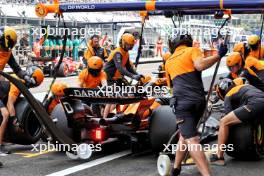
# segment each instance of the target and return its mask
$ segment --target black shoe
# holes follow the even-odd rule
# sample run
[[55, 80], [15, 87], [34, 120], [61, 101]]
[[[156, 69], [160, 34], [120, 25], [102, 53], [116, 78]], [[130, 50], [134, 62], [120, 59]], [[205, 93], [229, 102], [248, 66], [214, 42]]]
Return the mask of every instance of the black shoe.
[[220, 157], [220, 158], [216, 155], [218, 154], [212, 154], [210, 157], [210, 163], [213, 165], [224, 166], [225, 164], [225, 162], [224, 157]]
[[3, 165], [2, 161], [1, 163], [0, 161], [0, 167], [4, 166]]
[[181, 171], [181, 167], [180, 169], [176, 168], [172, 168], [170, 176], [176, 176], [180, 175]]
[[11, 152], [5, 149], [4, 145], [0, 145], [0, 155], [3, 154], [10, 154]]

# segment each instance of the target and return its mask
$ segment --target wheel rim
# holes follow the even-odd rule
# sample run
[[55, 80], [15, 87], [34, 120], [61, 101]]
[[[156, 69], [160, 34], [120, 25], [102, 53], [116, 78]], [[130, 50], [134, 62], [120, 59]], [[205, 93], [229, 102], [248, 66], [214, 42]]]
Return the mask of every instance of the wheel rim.
[[79, 159], [79, 156], [69, 152], [66, 152], [67, 157], [73, 160], [75, 160]]
[[256, 142], [257, 152], [262, 155], [264, 154], [264, 150], [263, 137], [264, 137], [263, 124], [261, 123], [259, 123], [256, 128], [255, 134], [255, 138]]
[[257, 128], [257, 141], [258, 145], [262, 145], [263, 141], [263, 131], [262, 126], [260, 123]]
[[83, 143], [79, 145], [77, 151], [77, 155], [78, 155], [80, 159], [84, 159], [85, 160], [90, 158], [92, 154], [92, 150], [90, 146], [88, 145], [90, 144], [87, 144]]

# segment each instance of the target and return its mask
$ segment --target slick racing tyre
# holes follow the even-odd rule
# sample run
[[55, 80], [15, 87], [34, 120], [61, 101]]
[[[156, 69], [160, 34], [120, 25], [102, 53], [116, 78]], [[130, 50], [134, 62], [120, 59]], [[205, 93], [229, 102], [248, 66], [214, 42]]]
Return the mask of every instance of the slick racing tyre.
[[51, 114], [52, 119], [57, 118], [56, 126], [62, 130], [67, 136], [73, 139], [74, 137], [74, 133], [72, 128], [69, 128], [68, 123], [67, 117], [63, 108], [61, 104], [58, 104], [54, 109]]
[[41, 135], [42, 129], [41, 125], [37, 118], [32, 109], [28, 103], [25, 99], [26, 98], [19, 97], [17, 101], [16, 100], [15, 108], [17, 120], [18, 125], [14, 125], [15, 121], [14, 120], [16, 119], [10, 119], [6, 130], [5, 140], [9, 142], [10, 142], [23, 145], [28, 145], [36, 143], [40, 139]]
[[228, 141], [228, 145], [231, 145], [229, 151], [228, 148], [226, 152], [229, 156], [234, 157], [240, 159], [257, 159], [262, 155], [264, 154], [264, 149], [263, 151], [264, 143], [263, 139], [264, 135], [264, 121], [259, 119], [252, 123], [244, 123], [233, 126], [230, 129]]
[[[176, 118], [170, 107], [171, 106], [161, 106], [154, 111], [153, 112], [150, 118], [150, 130], [149, 134], [150, 140], [151, 145], [154, 152], [157, 153], [164, 150], [164, 144], [168, 144], [167, 143], [173, 134], [176, 132], [177, 128], [176, 122]], [[177, 141], [177, 139], [176, 139], [172, 141], [174, 145]]]

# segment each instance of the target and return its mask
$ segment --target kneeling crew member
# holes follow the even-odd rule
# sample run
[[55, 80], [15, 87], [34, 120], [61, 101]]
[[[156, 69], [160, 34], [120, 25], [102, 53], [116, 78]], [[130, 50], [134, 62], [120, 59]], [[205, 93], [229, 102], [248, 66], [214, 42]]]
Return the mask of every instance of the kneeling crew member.
[[[103, 66], [103, 63], [102, 59], [96, 56], [92, 56], [88, 61], [88, 68], [84, 69], [79, 75], [79, 77], [80, 87], [87, 88], [98, 88], [98, 86], [107, 86], [107, 78], [106, 73], [102, 70]], [[101, 117], [101, 112], [99, 106], [95, 104], [92, 105], [93, 112], [95, 112], [98, 117]], [[108, 117], [107, 116], [109, 112], [104, 112], [104, 117]]]
[[227, 65], [231, 71], [231, 72], [228, 77], [228, 78], [233, 79], [239, 77], [244, 77], [248, 80], [249, 84], [250, 84], [263, 91], [264, 91], [264, 65], [261, 64], [261, 61], [256, 58], [252, 56], [248, 55], [245, 56], [245, 62], [243, 59], [244, 55], [244, 51], [245, 52], [243, 48], [240, 48], [240, 52], [238, 49], [239, 52], [234, 52], [230, 54], [227, 58]]
[[198, 48], [192, 47], [193, 41], [191, 35], [185, 34], [187, 35], [179, 35], [174, 37], [169, 40], [169, 45], [172, 55], [166, 62], [165, 67], [167, 74], [172, 81], [173, 85], [173, 95], [174, 101], [172, 109], [176, 116], [176, 120], [180, 133], [176, 154], [174, 166], [171, 173], [172, 176], [179, 175], [181, 171], [181, 164], [187, 152], [186, 146], [190, 147], [195, 146], [200, 146], [198, 150], [193, 151], [192, 149], [188, 149], [191, 156], [194, 160], [200, 172], [203, 176], [207, 176], [212, 175], [204, 153], [200, 144], [198, 133], [196, 127], [198, 122], [203, 114], [206, 105], [204, 88], [201, 75], [202, 71], [207, 69], [212, 66], [224, 56], [227, 52], [227, 46], [221, 45], [217, 56], [216, 55], [204, 58], [202, 51]]
[[50, 115], [54, 109], [60, 102], [60, 98], [64, 96], [64, 89], [68, 88], [68, 85], [66, 83], [62, 82], [56, 82], [52, 85], [51, 90], [52, 94], [47, 100], [44, 105], [47, 110], [48, 114]]
[[242, 123], [247, 123], [251, 122], [257, 118], [262, 116], [264, 107], [264, 93], [260, 90], [251, 85], [244, 84], [242, 85], [236, 85], [232, 80], [225, 78], [216, 86], [217, 93], [220, 98], [224, 100], [225, 110], [226, 115], [220, 120], [220, 126], [218, 136], [218, 149], [217, 154], [213, 154], [209, 157], [212, 164], [221, 165], [225, 165], [224, 155], [224, 151], [220, 149], [222, 145], [226, 144], [229, 134], [229, 128], [234, 125]]
[[[7, 107], [8, 110], [10, 115], [10, 119], [8, 119], [13, 121], [13, 120], [17, 121], [15, 108], [14, 105], [17, 99], [20, 95], [21, 92], [20, 91], [14, 84], [10, 83], [10, 88], [8, 96]], [[29, 88], [33, 88], [38, 86], [42, 83], [44, 79], [44, 75], [41, 69], [35, 66], [30, 66], [32, 67], [27, 68], [27, 74], [36, 81], [36, 84], [34, 85], [25, 85]], [[26, 82], [24, 80], [20, 80], [24, 83]]]

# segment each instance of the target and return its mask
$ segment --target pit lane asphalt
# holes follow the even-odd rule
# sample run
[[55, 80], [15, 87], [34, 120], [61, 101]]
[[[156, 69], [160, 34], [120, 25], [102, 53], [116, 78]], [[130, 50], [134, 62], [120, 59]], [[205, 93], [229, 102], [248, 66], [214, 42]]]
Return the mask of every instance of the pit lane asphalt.
[[[74, 161], [67, 158], [64, 153], [57, 152], [53, 152], [29, 158], [26, 158], [17, 154], [11, 154], [5, 157], [1, 157], [1, 161], [5, 164], [3, 168], [0, 169], [0, 175], [7, 176], [33, 176], [40, 175], [38, 176], [46, 175], [55, 176], [65, 175], [65, 171], [67, 169], [66, 173], [72, 173], [68, 175], [75, 176], [133, 176], [137, 175], [150, 176], [158, 176], [156, 165], [157, 156], [148, 150], [135, 154], [129, 154], [111, 161], [96, 165], [96, 164], [92, 167], [76, 172], [72, 172], [77, 167], [83, 167], [83, 165], [91, 165], [93, 161], [96, 161], [106, 157], [110, 157], [114, 154], [118, 154], [121, 152], [129, 152], [128, 148], [122, 148], [118, 143], [112, 143], [112, 144], [104, 147], [102, 152], [95, 153], [92, 158], [87, 161], [79, 161], [81, 160]], [[264, 169], [264, 160], [256, 161], [237, 161], [227, 157], [226, 160], [227, 166], [223, 167], [217, 166], [212, 166], [213, 175], [222, 176], [259, 176], [263, 175]], [[195, 165], [183, 166], [182, 171], [182, 176], [198, 176], [199, 174]], [[27, 152], [31, 149], [29, 147], [14, 145], [16, 146], [6, 146], [9, 148], [13, 148], [13, 152], [18, 150]], [[63, 175], [61, 171], [64, 171]]]
[[[98, 152], [93, 154], [92, 158], [86, 161], [82, 161], [78, 160], [76, 161], [68, 159], [64, 153], [60, 152], [50, 152], [40, 155], [37, 153], [31, 151], [32, 147], [28, 146], [15, 145], [7, 144], [7, 148], [11, 150], [12, 154], [5, 156], [0, 156], [0, 161], [4, 162], [4, 167], [0, 169], [0, 175], [7, 176], [34, 176], [39, 175], [39, 176], [52, 174], [55, 175], [65, 175], [65, 173], [72, 173], [69, 175], [86, 176], [95, 176], [93, 175], [102, 176], [136, 176], [140, 175], [147, 176], [158, 176], [156, 165], [157, 156], [152, 153], [148, 149], [136, 154], [130, 154], [129, 148], [121, 145], [117, 141], [103, 146], [103, 152]], [[228, 176], [240, 175], [241, 176], [258, 176], [263, 175], [264, 169], [264, 160], [256, 161], [237, 161], [227, 157], [227, 166], [223, 167], [212, 166], [213, 175]], [[158, 64], [145, 64], [139, 66], [139, 72], [145, 74], [156, 70]], [[188, 176], [195, 175], [199, 175], [196, 166], [183, 166], [183, 175]], [[34, 93], [46, 92], [52, 79], [47, 78], [44, 83], [40, 88], [31, 90]], [[65, 78], [58, 78], [58, 80], [62, 80], [68, 83], [72, 86], [77, 86], [78, 82], [76, 76]], [[211, 78], [204, 78], [205, 87], [208, 87]], [[213, 69], [211, 69], [206, 73], [212, 73]], [[73, 171], [79, 170], [77, 173]], [[64, 170], [64, 174], [60, 172]], [[108, 158], [110, 161], [106, 162]], [[82, 168], [87, 168], [82, 170]], [[117, 157], [122, 156], [124, 157]]]

